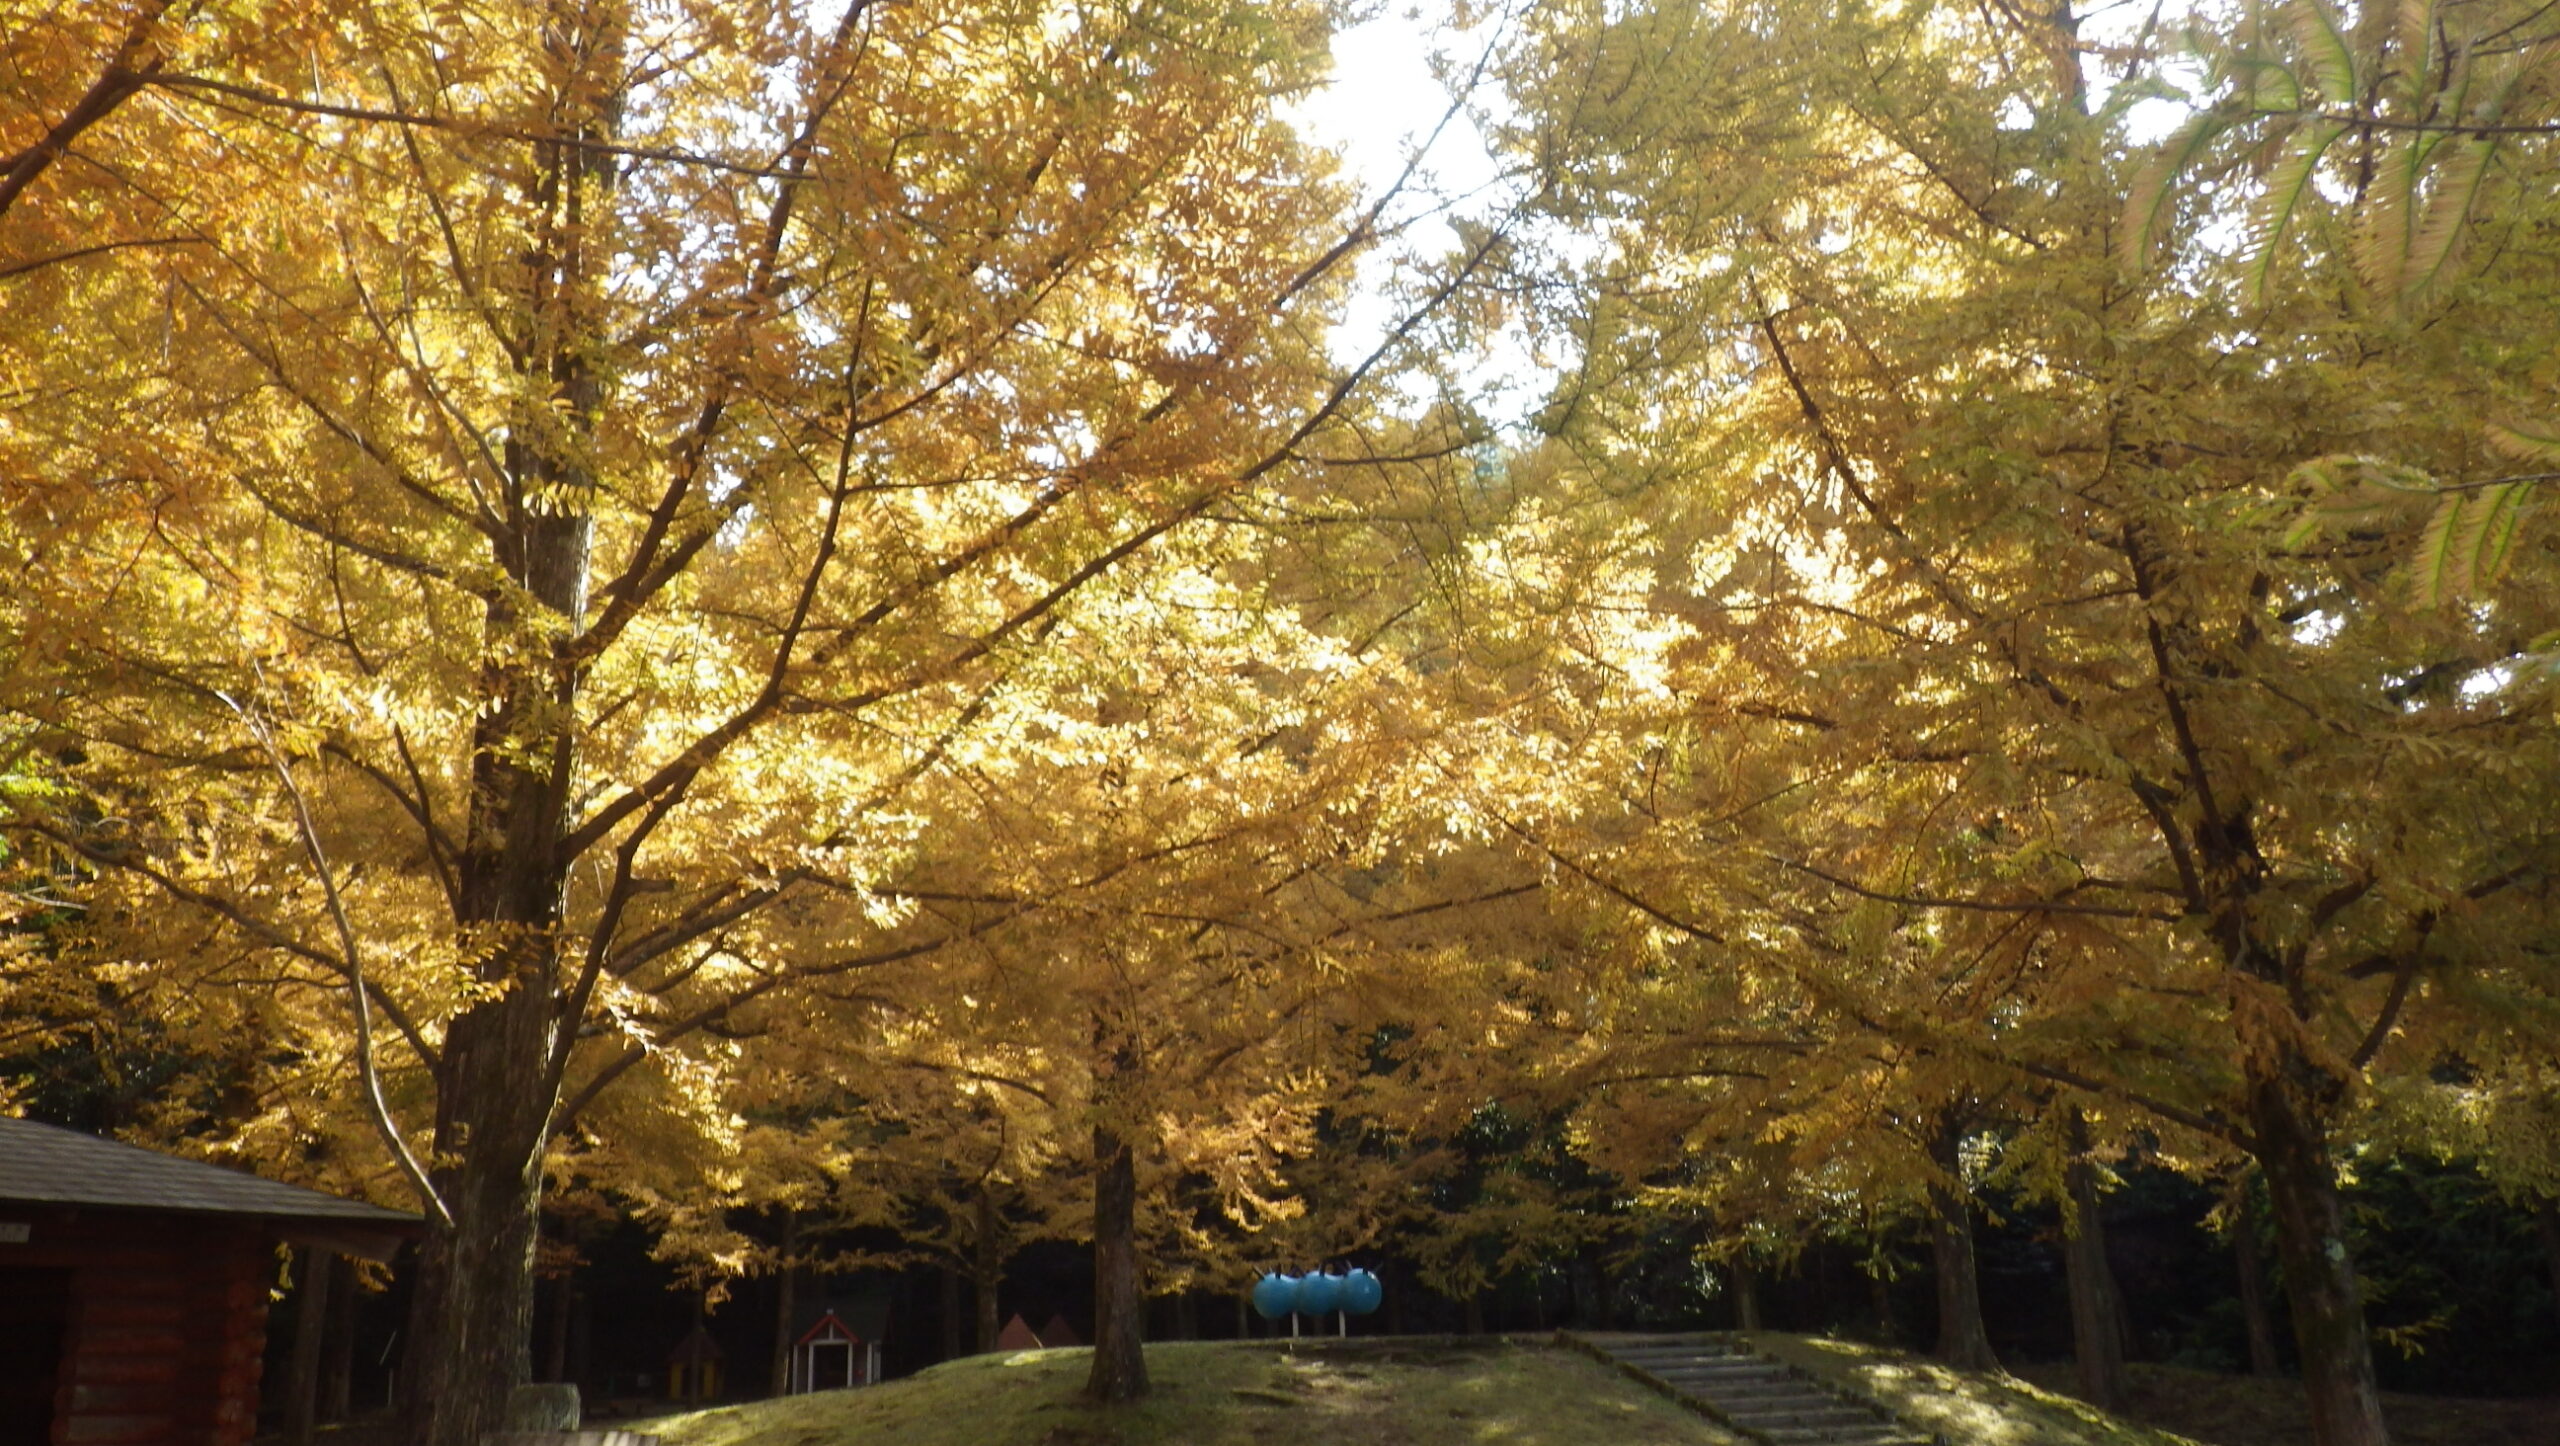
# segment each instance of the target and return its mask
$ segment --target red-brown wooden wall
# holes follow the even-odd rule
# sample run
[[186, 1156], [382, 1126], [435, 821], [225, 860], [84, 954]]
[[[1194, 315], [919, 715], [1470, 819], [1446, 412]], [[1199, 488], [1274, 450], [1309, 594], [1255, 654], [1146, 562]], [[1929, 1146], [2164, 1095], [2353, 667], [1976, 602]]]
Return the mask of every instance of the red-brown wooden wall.
[[0, 1265], [70, 1268], [70, 1312], [52, 1426], [52, 1446], [244, 1446], [254, 1431], [269, 1282], [275, 1274], [274, 1242], [265, 1232], [217, 1218], [102, 1211], [29, 1212], [14, 1207], [5, 1213], [32, 1226], [26, 1244], [0, 1244]]

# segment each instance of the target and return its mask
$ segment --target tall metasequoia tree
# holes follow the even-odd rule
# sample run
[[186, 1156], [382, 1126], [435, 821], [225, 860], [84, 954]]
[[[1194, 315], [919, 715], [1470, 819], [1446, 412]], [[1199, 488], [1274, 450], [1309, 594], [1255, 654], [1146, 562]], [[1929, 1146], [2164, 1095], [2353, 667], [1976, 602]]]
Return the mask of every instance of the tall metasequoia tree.
[[[1676, 640], [1650, 650], [1651, 698], [1629, 689], [1625, 716], [1538, 718], [1554, 777], [1615, 777], [1574, 815], [1538, 796], [1511, 805], [1533, 842], [1762, 997], [1784, 979], [1825, 1016], [2003, 1083], [2038, 1081], [2138, 1109], [2203, 1152], [2245, 1152], [2266, 1172], [2318, 1440], [2331, 1446], [2384, 1440], [2335, 1167], [2367, 1090], [2506, 1026], [2545, 1042], [2549, 982], [2515, 944], [2540, 928], [2555, 843], [2546, 812], [2560, 759], [2535, 723], [2551, 685], [2535, 644], [2560, 617], [2550, 569], [2517, 562], [2487, 608], [2451, 614], [2383, 532], [2410, 474], [2491, 482], [2488, 424], [2530, 397], [2540, 345], [2518, 319], [2551, 302], [2542, 262], [2488, 249], [2429, 288], [2428, 326], [2343, 292], [2333, 234], [2278, 263], [2253, 299], [2229, 259], [2198, 251], [2141, 285], [2117, 265], [2118, 200], [2141, 161], [2072, 10], [1826, 7], [1762, 28], [1702, 3], [1542, 11], [1515, 55], [1523, 148], [1554, 168], [1557, 224], [1612, 228], [1548, 324], [1570, 334], [1580, 366], [1539, 419], [1557, 438], [1539, 457], [1582, 544], [1651, 582], [1627, 589]], [[2477, 174], [2479, 214], [2548, 217], [2547, 154], [2522, 147]], [[2305, 529], [2293, 489], [2338, 500]]]
[[[1419, 995], [1433, 959], [1413, 931], [1477, 899], [1518, 897], [1529, 887], [1517, 869], [1492, 879], [1395, 856], [1387, 841], [1400, 805], [1375, 786], [1419, 726], [1401, 656], [1389, 649], [1345, 644], [1343, 618], [1321, 606], [1330, 585], [1240, 545], [1277, 524], [1240, 515], [1240, 508], [1116, 571], [1046, 626], [1043, 657], [982, 705], [987, 733], [1034, 747], [956, 751], [917, 782], [939, 826], [911, 864], [913, 907], [956, 941], [940, 952], [806, 991], [793, 1008], [735, 1017], [753, 1065], [734, 1074], [731, 1098], [758, 1123], [744, 1152], [750, 1177], [780, 1179], [824, 1161], [831, 1210], [898, 1229], [912, 1244], [979, 1275], [984, 1302], [1019, 1225], [1091, 1241], [1097, 1285], [1091, 1396], [1113, 1402], [1145, 1393], [1144, 1297], [1296, 1208], [1281, 1168], [1312, 1145], [1312, 1119], [1348, 1075], [1377, 995]], [[806, 1099], [837, 1099], [854, 1122], [819, 1114], [792, 1126]], [[1160, 647], [1125, 646], [1138, 616]]]
[[[922, 955], [983, 924], [918, 916], [902, 874], [926, 830], [912, 794], [937, 759], [1013, 742], [981, 725], [987, 699], [1035, 674], [1045, 630], [1090, 584], [1273, 475], [1350, 394], [1317, 351], [1318, 319], [1368, 234], [1269, 108], [1320, 53], [1318, 7], [1155, 4], [1036, 14], [969, 3], [627, 7], [614, 0], [530, 0], [467, 11], [385, 4], [332, 10], [286, 55], [176, 54], [76, 145], [82, 185], [186, 239], [14, 275], [2, 345], [44, 358], [42, 402], [8, 412], [11, 709], [85, 751], [106, 818], [14, 807], [9, 823], [94, 868], [92, 943], [125, 960], [129, 1004], [177, 1030], [247, 1042], [273, 1108], [236, 1126], [242, 1148], [297, 1160], [326, 1138], [324, 1177], [375, 1191], [397, 1169], [430, 1215], [402, 1376], [421, 1443], [476, 1443], [527, 1366], [535, 1218], [547, 1148], [634, 1080], [708, 1136], [727, 1049], [695, 1046], [772, 995]], [[187, 137], [168, 154], [109, 144], [139, 114]]]

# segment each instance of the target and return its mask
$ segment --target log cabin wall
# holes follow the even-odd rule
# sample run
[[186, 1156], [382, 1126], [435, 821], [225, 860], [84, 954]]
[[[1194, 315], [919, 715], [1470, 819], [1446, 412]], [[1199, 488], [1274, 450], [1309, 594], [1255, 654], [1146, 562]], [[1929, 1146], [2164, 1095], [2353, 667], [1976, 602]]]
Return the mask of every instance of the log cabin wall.
[[269, 1281], [276, 1266], [268, 1233], [224, 1219], [112, 1211], [12, 1211], [8, 1214], [31, 1225], [26, 1243], [0, 1244], [0, 1268], [69, 1269], [69, 1301], [48, 1446], [244, 1446], [254, 1431]]

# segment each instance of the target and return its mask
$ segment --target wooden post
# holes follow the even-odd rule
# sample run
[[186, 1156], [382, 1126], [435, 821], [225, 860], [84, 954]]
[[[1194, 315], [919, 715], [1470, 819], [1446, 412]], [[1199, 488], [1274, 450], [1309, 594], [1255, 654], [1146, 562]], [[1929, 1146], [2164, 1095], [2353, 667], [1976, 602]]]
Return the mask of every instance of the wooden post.
[[352, 1271], [340, 1270], [329, 1304], [319, 1388], [318, 1420], [323, 1423], [343, 1422], [352, 1416], [352, 1383], [354, 1371], [358, 1299], [363, 1293]]
[[289, 1446], [309, 1446], [317, 1423], [325, 1343], [328, 1339], [331, 1299], [338, 1261], [334, 1252], [307, 1245], [295, 1248], [301, 1267], [296, 1300], [294, 1335], [284, 1399], [284, 1436]]

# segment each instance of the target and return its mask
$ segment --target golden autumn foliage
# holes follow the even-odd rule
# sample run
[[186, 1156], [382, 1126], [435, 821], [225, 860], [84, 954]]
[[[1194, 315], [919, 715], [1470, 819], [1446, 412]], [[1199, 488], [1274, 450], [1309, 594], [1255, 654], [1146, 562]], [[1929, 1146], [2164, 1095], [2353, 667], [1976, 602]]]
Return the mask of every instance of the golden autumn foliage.
[[[1354, 269], [1390, 227], [1277, 108], [1321, 77], [1332, 6], [1214, 1], [179, 3], [0, 10], [0, 731], [11, 883], [0, 1046], [89, 1006], [190, 1063], [148, 1127], [432, 1217], [410, 1347], [422, 1443], [474, 1442], [524, 1365], [543, 1190], [604, 1191], [706, 1275], [774, 1269], [743, 1211], [883, 1228], [987, 1290], [1023, 1238], [1091, 1238], [1105, 1302], [1096, 1396], [1143, 1391], [1139, 1297], [1394, 1240], [1454, 1297], [1537, 1260], [1601, 1251], [1637, 1218], [1704, 1219], [1723, 1258], [1778, 1257], [1806, 1232], [1922, 1213], [1960, 1234], [1974, 1143], [1996, 1131], [2031, 1189], [2085, 1210], [2092, 1161], [2136, 1146], [2202, 1174], [2253, 1161], [2270, 1182], [2322, 1446], [2381, 1441], [2336, 1165], [2367, 1139], [2474, 1149], [2520, 1194], [2553, 1193], [2552, 704], [2560, 598], [2533, 498], [2552, 454], [2550, 34], [2531, 8], [2267, 6], [2190, 41], [2201, 70], [2086, 10], [1849, 1], [1521, 5], [1489, 19], [1490, 135], [1523, 207], [1460, 217], [1453, 254], [1386, 279], [1408, 308], [1373, 355], [1334, 355]], [[1524, 372], [1543, 399], [1524, 419], [1470, 411], [1455, 378]], [[2185, 129], [2137, 131], [2168, 77], [2196, 80]]]

